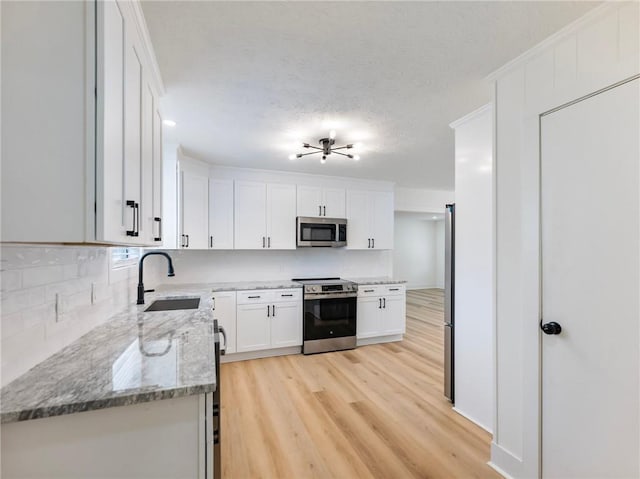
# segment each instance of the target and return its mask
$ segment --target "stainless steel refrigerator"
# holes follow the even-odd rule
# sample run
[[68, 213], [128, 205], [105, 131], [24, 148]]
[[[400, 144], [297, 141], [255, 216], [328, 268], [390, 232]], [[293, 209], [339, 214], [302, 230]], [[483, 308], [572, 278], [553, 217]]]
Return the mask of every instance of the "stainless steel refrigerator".
[[455, 204], [447, 204], [445, 216], [445, 268], [444, 325], [444, 393], [447, 399], [454, 403], [454, 363], [455, 313], [454, 309], [455, 281]]

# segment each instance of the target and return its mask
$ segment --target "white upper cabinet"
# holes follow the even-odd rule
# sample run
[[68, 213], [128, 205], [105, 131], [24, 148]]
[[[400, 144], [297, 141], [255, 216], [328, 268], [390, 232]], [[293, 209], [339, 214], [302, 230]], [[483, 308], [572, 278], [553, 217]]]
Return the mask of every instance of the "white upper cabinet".
[[312, 217], [321, 217], [344, 218], [346, 213], [345, 202], [345, 190], [338, 188], [325, 188], [317, 186], [307, 186], [299, 185], [297, 188], [297, 216]]
[[236, 181], [235, 185], [234, 202], [235, 219], [234, 226], [234, 239], [235, 249], [261, 249], [266, 247], [266, 184], [260, 182]]
[[208, 176], [204, 176], [184, 169], [181, 173], [180, 193], [181, 197], [181, 223], [179, 243], [180, 247], [194, 249], [208, 249], [208, 202], [209, 184]]
[[267, 184], [259, 182], [245, 181], [236, 181], [235, 185], [234, 204], [235, 215], [234, 230], [234, 237], [235, 249], [295, 249], [296, 189], [294, 185], [278, 184]]
[[347, 190], [347, 217], [348, 221], [347, 238], [347, 249], [393, 249], [394, 208], [393, 197], [393, 192], [360, 190]]
[[226, 180], [209, 178], [209, 242], [208, 244], [210, 249], [233, 249], [234, 245], [234, 186], [232, 180]]
[[[29, 25], [29, 28], [9, 28], [2, 31], [3, 110], [2, 229], [2, 242], [91, 243], [154, 245], [154, 217], [161, 215], [159, 207], [161, 174], [154, 169], [154, 161], [162, 156], [154, 151], [154, 145], [160, 147], [160, 129], [153, 126], [162, 85], [146, 34], [138, 2], [118, 1], [96, 2], [12, 2], [3, 4], [2, 16], [7, 25]], [[53, 53], [57, 61], [50, 61]]]
[[296, 249], [296, 189], [294, 185], [278, 184], [268, 184], [266, 192], [267, 196], [266, 206], [267, 210], [267, 228], [266, 232], [267, 240], [267, 247], [271, 249]]

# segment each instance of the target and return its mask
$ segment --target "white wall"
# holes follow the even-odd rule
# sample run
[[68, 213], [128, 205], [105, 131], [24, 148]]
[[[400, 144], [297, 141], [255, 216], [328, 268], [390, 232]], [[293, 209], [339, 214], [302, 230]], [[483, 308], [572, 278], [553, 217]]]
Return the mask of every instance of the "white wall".
[[540, 317], [539, 262], [539, 114], [640, 73], [640, 44], [639, 7], [637, 2], [611, 2], [595, 9], [573, 24], [494, 74], [496, 98], [496, 301], [496, 414], [491, 462], [513, 477], [538, 477], [540, 460], [539, 440], [540, 434], [540, 335], [538, 323]]
[[392, 251], [347, 250], [343, 248], [304, 248], [295, 250], [231, 250], [227, 251], [207, 250], [172, 250], [167, 252], [172, 256], [175, 269], [175, 277], [169, 279], [166, 275], [166, 262], [163, 258], [145, 260], [145, 287], [152, 288], [158, 284], [206, 283], [236, 281], [289, 280], [295, 277], [318, 277], [337, 276], [345, 278], [356, 277], [390, 276], [392, 272]]
[[[408, 289], [434, 288], [443, 283], [444, 279], [438, 277], [439, 272], [443, 272], [443, 267], [438, 266], [438, 222], [433, 220], [430, 215], [401, 212], [396, 212], [394, 226], [393, 277], [406, 280]], [[444, 230], [441, 229], [441, 233], [444, 237]], [[444, 263], [444, 256], [441, 261]]]
[[492, 198], [493, 126], [492, 107], [486, 106], [472, 113], [451, 125], [455, 128], [455, 179], [456, 191], [455, 224], [455, 409], [490, 431], [493, 427], [493, 364], [492, 360], [493, 340], [493, 211]]
[[396, 187], [395, 190], [395, 211], [445, 213], [445, 205], [454, 202], [454, 192], [445, 190], [436, 190]]
[[[136, 269], [131, 267], [115, 270], [110, 267], [110, 248], [97, 247], [41, 246], [23, 246], [3, 245], [0, 249], [2, 264], [0, 272], [1, 302], [0, 330], [1, 346], [1, 384], [6, 384], [69, 344], [119, 311], [123, 310], [135, 300]], [[56, 315], [56, 295], [59, 300]]]

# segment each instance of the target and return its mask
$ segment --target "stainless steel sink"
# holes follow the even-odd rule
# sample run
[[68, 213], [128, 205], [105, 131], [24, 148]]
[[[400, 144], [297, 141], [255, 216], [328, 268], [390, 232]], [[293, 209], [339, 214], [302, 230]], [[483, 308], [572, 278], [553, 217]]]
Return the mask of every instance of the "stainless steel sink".
[[196, 309], [199, 307], [200, 297], [176, 298], [160, 299], [156, 300], [145, 310], [146, 312], [155, 311], [182, 310]]

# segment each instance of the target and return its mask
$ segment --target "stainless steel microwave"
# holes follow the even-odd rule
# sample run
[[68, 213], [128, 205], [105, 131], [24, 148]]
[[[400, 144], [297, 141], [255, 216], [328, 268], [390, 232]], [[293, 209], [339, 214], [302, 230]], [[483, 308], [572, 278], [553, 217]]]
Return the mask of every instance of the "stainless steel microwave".
[[347, 245], [347, 220], [343, 218], [337, 218], [297, 217], [297, 247], [339, 247]]

